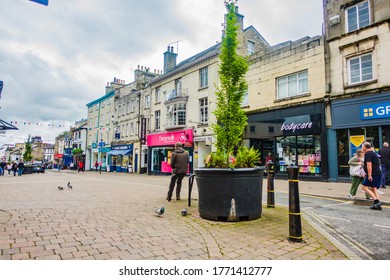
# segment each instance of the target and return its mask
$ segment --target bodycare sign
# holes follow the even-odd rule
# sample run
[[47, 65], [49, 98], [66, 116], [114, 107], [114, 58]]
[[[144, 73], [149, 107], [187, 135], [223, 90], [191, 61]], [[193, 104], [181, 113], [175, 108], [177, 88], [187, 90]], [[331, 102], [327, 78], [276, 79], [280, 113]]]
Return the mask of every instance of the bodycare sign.
[[149, 147], [154, 146], [172, 146], [176, 143], [179, 142], [183, 144], [183, 145], [187, 147], [191, 147], [193, 143], [193, 130], [191, 129], [186, 129], [188, 130], [175, 131], [155, 134], [151, 134], [147, 135], [147, 144]]
[[312, 114], [310, 115], [305, 115], [290, 117], [285, 118], [284, 122], [281, 126], [281, 130], [284, 135], [297, 135], [316, 134], [320, 133], [321, 129], [321, 114]]

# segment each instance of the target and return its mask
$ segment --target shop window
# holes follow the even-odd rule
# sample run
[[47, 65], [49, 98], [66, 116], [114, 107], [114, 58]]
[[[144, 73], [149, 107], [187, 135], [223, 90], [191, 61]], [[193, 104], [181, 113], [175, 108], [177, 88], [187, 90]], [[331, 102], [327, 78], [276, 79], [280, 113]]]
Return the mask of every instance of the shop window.
[[278, 170], [276, 170], [280, 173], [287, 173], [287, 167], [291, 165], [297, 165], [299, 168], [299, 174], [302, 175], [317, 176], [321, 176], [322, 172], [321, 167], [321, 152], [320, 135], [304, 135], [302, 136], [293, 136], [277, 137], [276, 148], [277, 146]]
[[205, 67], [199, 70], [200, 84], [200, 88], [203, 88], [208, 87], [208, 67]]
[[365, 27], [369, 25], [370, 23], [370, 12], [369, 5], [368, 1], [365, 1], [358, 4], [348, 8], [346, 12], [347, 25], [346, 23], [347, 32], [351, 32]]
[[359, 83], [372, 80], [373, 78], [372, 56], [371, 52], [370, 54], [367, 54], [355, 57], [348, 59], [349, 77], [349, 83], [352, 84]]
[[297, 96], [303, 94], [308, 93], [308, 71], [306, 70], [304, 71], [277, 78], [277, 98], [280, 99]]
[[203, 123], [207, 123], [208, 121], [208, 99], [207, 97], [205, 98], [199, 99], [200, 115], [200, 122]]

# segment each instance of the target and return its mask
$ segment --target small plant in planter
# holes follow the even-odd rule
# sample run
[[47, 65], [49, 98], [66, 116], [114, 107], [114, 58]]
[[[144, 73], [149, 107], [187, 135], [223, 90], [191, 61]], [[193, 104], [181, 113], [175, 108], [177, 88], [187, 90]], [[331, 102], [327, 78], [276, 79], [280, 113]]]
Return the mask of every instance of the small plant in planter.
[[260, 153], [253, 148], [248, 148], [240, 145], [244, 129], [247, 124], [247, 118], [242, 106], [243, 97], [248, 88], [245, 76], [248, 69], [248, 63], [245, 58], [237, 54], [238, 41], [237, 36], [238, 27], [236, 23], [235, 5], [237, 1], [230, 0], [224, 2], [228, 12], [226, 18], [226, 28], [221, 47], [219, 75], [220, 83], [216, 93], [216, 109], [213, 113], [216, 117], [217, 123], [212, 125], [216, 138], [216, 152], [208, 155], [205, 161], [206, 168], [200, 168], [195, 170], [199, 196], [199, 212], [201, 217], [213, 220], [230, 221], [249, 220], [261, 217], [262, 176], [264, 168], [253, 168], [259, 161]]

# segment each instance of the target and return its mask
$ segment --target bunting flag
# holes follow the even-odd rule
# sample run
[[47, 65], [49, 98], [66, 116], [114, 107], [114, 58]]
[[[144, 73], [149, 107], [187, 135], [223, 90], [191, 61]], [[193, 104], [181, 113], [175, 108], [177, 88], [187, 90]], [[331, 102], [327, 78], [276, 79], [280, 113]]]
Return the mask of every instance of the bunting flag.
[[39, 4], [41, 4], [47, 6], [48, 6], [48, 4], [49, 0], [31, 0], [29, 1], [35, 2]]

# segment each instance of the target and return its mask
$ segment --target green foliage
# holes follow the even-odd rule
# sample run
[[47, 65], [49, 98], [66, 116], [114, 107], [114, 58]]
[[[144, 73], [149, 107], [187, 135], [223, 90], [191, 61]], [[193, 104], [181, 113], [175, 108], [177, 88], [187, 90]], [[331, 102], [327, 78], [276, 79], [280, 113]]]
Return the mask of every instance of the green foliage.
[[260, 160], [260, 152], [257, 150], [253, 148], [255, 147], [248, 148], [245, 146], [240, 146], [238, 150], [236, 160], [236, 167], [249, 168], [253, 167], [259, 164]]
[[209, 168], [252, 168], [260, 164], [260, 152], [252, 147], [250, 148], [244, 146], [240, 146], [237, 152], [237, 156], [235, 157], [231, 154], [229, 154], [219, 151], [211, 153], [207, 158], [205, 162], [205, 166]]
[[216, 136], [217, 159], [219, 159], [221, 155], [225, 155], [226, 165], [228, 165], [229, 156], [241, 141], [244, 129], [247, 124], [247, 117], [244, 111], [241, 107], [243, 97], [248, 87], [245, 79], [245, 75], [248, 69], [248, 63], [245, 58], [237, 54], [238, 41], [237, 36], [238, 27], [236, 22], [235, 7], [235, 1], [224, 1], [228, 11], [225, 35], [222, 42], [221, 48], [219, 73], [220, 85], [217, 89], [216, 94], [217, 101], [216, 104], [216, 110], [213, 112], [217, 119], [217, 123], [213, 125], [213, 130]]
[[25, 145], [25, 152], [23, 154], [23, 160], [26, 162], [30, 162], [32, 159], [32, 148], [30, 142], [30, 138], [29, 136], [28, 140]]
[[80, 148], [76, 148], [72, 150], [72, 154], [75, 155], [84, 153], [82, 152], [84, 151]]

